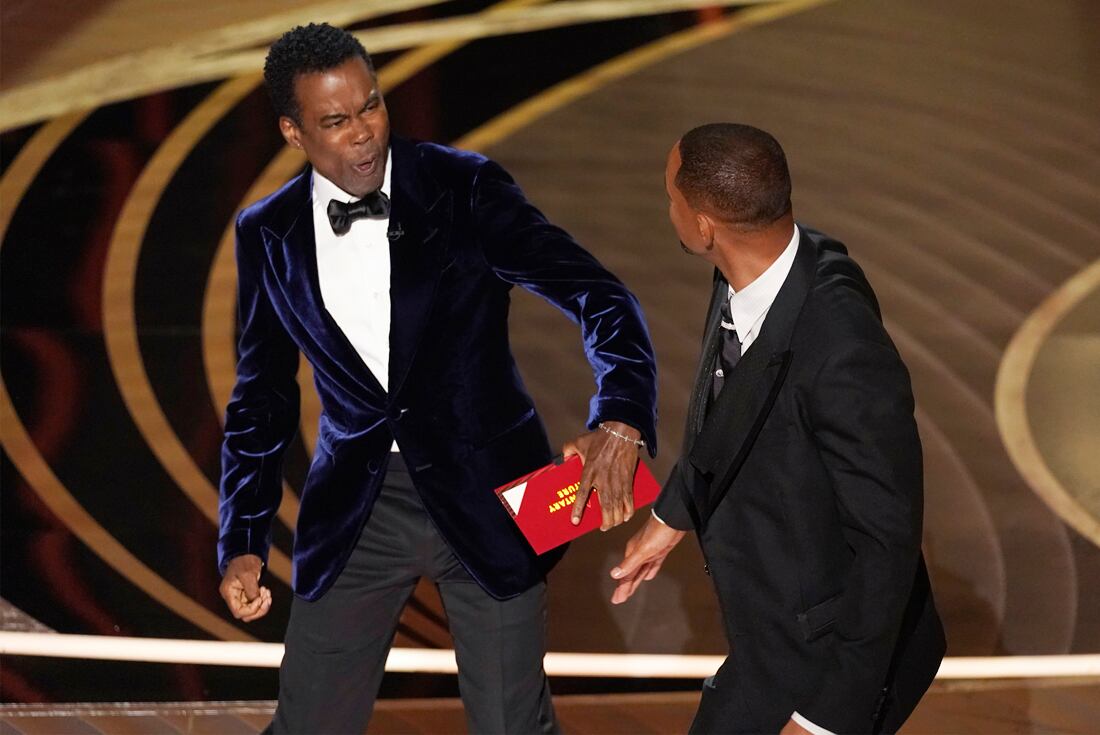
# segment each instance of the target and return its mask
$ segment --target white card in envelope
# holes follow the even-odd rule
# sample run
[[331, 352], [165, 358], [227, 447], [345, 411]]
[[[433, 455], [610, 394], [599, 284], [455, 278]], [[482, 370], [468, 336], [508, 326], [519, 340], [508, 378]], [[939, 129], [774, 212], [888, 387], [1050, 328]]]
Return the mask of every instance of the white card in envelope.
[[527, 485], [525, 481], [501, 493], [502, 496], [508, 504], [514, 514], [518, 514]]

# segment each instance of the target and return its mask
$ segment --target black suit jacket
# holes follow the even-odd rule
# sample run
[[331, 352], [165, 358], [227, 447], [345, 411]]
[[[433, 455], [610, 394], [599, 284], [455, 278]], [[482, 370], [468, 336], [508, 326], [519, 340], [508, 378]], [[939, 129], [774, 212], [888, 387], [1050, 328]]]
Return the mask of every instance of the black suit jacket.
[[921, 552], [922, 507], [922, 460], [909, 375], [881, 322], [877, 300], [864, 275], [839, 242], [802, 227], [796, 260], [756, 339], [727, 378], [722, 391], [707, 412], [710, 370], [719, 341], [719, 308], [729, 284], [716, 274], [699, 371], [690, 405], [684, 450], [659, 499], [655, 511], [674, 528], [697, 529], [722, 608], [732, 653], [705, 693], [694, 728], [701, 731], [778, 731], [794, 711], [837, 733], [896, 730], [932, 682], [945, 649], [943, 630], [936, 613]]

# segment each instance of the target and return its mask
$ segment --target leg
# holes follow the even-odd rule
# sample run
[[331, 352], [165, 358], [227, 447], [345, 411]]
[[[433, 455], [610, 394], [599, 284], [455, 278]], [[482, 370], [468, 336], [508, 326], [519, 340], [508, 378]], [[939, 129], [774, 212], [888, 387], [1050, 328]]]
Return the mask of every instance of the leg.
[[[690, 735], [706, 735], [711, 733], [742, 734], [761, 733], [767, 730], [758, 726], [746, 702], [744, 692], [737, 679], [736, 664], [728, 657], [717, 673], [704, 681], [702, 694], [699, 706], [689, 730]], [[771, 731], [777, 732], [779, 727]]]
[[472, 733], [559, 733], [543, 663], [546, 647], [546, 587], [543, 581], [517, 597], [502, 601], [489, 596], [455, 560], [454, 567], [437, 582], [454, 640], [459, 672], [459, 688], [466, 709], [468, 730]]
[[280, 670], [279, 700], [271, 730], [276, 733], [363, 733], [369, 721], [399, 617], [420, 576], [423, 561], [416, 552], [423, 525], [422, 512], [409, 514], [417, 507], [410, 502], [408, 475], [392, 469], [387, 476], [380, 496], [352, 554], [336, 582], [317, 602], [294, 598], [286, 636], [286, 651]]
[[311, 603], [298, 598], [293, 601], [286, 639], [286, 650], [280, 669], [279, 700], [273, 724], [274, 733], [363, 733], [370, 719], [400, 614], [416, 583], [357, 595], [326, 593], [319, 601]]

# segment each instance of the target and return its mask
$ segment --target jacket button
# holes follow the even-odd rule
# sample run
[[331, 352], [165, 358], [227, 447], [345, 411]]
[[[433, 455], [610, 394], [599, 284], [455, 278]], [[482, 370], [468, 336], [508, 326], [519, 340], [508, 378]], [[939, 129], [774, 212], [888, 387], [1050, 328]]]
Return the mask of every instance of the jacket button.
[[380, 468], [380, 463], [376, 460], [373, 459], [368, 461], [367, 466], [368, 471], [372, 474], [374, 474], [378, 472]]

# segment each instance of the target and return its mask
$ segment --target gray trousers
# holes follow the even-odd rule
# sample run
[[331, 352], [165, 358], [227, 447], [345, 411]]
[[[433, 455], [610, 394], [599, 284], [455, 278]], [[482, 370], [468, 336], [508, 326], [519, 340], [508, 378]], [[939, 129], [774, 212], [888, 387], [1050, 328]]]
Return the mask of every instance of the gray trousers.
[[470, 733], [557, 733], [558, 729], [542, 660], [545, 652], [546, 590], [544, 581], [512, 599], [501, 601], [490, 596], [473, 580], [447, 546], [427, 514], [400, 455], [392, 454], [381, 494], [351, 556], [334, 585], [317, 602], [293, 599], [280, 672], [279, 702], [269, 731], [276, 733], [363, 733], [370, 719], [401, 612], [421, 576], [437, 583], [455, 646], [459, 687]]

